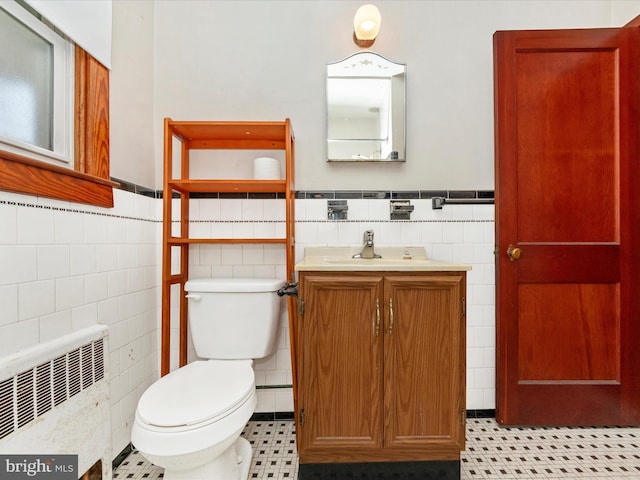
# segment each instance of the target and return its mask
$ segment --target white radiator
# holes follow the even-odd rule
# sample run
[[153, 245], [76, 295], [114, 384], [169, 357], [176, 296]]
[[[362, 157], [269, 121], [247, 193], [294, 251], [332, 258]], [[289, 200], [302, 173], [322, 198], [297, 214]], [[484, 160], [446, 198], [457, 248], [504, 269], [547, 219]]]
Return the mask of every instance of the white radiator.
[[0, 359], [0, 451], [4, 454], [78, 454], [78, 478], [98, 461], [102, 460], [102, 479], [111, 479], [111, 439], [109, 381], [107, 360], [108, 356], [108, 330], [106, 326], [96, 325], [58, 338]]

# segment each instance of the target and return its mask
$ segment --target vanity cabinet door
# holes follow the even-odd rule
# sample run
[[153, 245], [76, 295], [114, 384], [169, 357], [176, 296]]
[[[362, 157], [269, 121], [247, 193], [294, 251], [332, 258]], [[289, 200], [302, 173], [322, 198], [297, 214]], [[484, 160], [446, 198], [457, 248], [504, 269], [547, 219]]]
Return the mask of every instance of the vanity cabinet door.
[[[382, 446], [382, 322], [382, 276], [320, 275], [301, 273], [299, 297], [304, 301], [304, 314], [299, 318], [298, 333], [300, 344], [298, 371], [299, 375], [299, 425], [299, 452], [302, 460], [307, 455], [313, 456], [314, 462], [330, 461], [335, 452], [357, 452], [361, 449], [376, 449]], [[380, 309], [375, 309], [378, 298]]]
[[300, 463], [459, 460], [465, 441], [465, 327], [463, 305], [467, 278], [464, 272], [411, 273], [353, 272], [300, 272], [299, 296], [305, 307], [298, 319], [296, 333], [300, 347], [298, 354], [298, 450]]
[[459, 459], [459, 452], [464, 449], [465, 429], [465, 329], [463, 306], [465, 283], [465, 274], [440, 275], [436, 274], [410, 276], [386, 276], [384, 282], [385, 308], [386, 319], [384, 348], [385, 366], [384, 383], [385, 387], [384, 436], [385, 449], [424, 452], [424, 458]]

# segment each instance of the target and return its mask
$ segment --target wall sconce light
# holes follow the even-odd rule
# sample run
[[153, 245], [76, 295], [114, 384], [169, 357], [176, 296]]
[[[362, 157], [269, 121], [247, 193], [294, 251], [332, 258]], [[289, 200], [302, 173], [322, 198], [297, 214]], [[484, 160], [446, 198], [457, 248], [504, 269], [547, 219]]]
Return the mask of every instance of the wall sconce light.
[[377, 7], [371, 4], [365, 4], [358, 9], [354, 17], [354, 33], [353, 35], [354, 41], [359, 47], [366, 48], [372, 46], [379, 32], [381, 23], [381, 15]]

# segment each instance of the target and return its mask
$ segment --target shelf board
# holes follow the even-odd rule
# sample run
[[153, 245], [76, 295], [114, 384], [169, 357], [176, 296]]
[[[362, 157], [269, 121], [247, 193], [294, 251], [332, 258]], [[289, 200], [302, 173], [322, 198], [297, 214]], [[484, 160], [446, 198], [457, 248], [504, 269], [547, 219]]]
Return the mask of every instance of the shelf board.
[[172, 133], [185, 141], [190, 149], [284, 149], [286, 140], [286, 121], [278, 122], [226, 122], [204, 121], [174, 121], [170, 120], [168, 124]]
[[170, 245], [204, 244], [234, 243], [259, 243], [282, 244], [286, 244], [286, 238], [271, 238], [273, 237], [265, 238], [188, 238], [172, 237], [166, 242]]
[[281, 180], [171, 180], [167, 183], [171, 189], [185, 193], [199, 192], [197, 193], [222, 192], [240, 192], [263, 193], [286, 193], [286, 180]]

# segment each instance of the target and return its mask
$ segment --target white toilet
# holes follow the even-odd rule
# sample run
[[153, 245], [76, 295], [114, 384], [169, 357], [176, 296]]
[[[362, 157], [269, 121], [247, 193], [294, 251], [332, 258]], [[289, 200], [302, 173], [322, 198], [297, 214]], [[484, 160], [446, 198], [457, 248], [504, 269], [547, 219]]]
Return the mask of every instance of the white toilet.
[[275, 279], [232, 279], [192, 279], [185, 284], [189, 300], [189, 326], [196, 354], [205, 360], [195, 361], [159, 379], [144, 392], [138, 404], [132, 429], [132, 443], [149, 461], [165, 469], [164, 476], [165, 480], [245, 480], [248, 476], [252, 453], [250, 443], [239, 436], [256, 407], [255, 379], [252, 359], [265, 357], [274, 351], [280, 314], [280, 298], [275, 292], [286, 283]]

